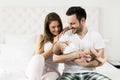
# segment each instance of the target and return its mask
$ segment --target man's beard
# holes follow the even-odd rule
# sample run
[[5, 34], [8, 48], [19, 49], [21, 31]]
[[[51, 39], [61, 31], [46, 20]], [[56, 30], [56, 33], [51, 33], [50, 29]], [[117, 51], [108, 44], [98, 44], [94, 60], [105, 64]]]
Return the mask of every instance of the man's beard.
[[76, 31], [76, 33], [82, 32], [83, 30], [83, 26], [79, 26]]

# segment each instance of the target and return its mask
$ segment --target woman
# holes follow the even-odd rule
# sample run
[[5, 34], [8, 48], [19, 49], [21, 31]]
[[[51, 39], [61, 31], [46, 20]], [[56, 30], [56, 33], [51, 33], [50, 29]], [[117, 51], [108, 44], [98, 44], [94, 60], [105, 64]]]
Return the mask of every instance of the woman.
[[52, 46], [55, 41], [55, 37], [57, 37], [62, 30], [63, 28], [61, 20], [59, 16], [59, 15], [54, 12], [53, 12], [51, 13], [50, 13], [46, 16], [44, 24], [44, 34], [39, 36], [37, 40], [37, 48], [36, 52], [37, 54], [33, 57], [28, 66], [26, 73], [27, 78], [30, 80], [56, 80], [59, 75], [58, 68], [58, 64], [53, 62], [52, 59], [53, 55], [52, 50]]

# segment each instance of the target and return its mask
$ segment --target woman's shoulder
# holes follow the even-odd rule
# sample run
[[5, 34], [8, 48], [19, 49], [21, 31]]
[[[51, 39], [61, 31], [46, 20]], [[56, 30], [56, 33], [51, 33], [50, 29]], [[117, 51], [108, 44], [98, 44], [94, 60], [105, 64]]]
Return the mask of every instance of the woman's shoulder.
[[43, 40], [44, 36], [43, 34], [39, 34], [38, 36], [37, 34], [37, 39], [42, 40]]
[[38, 36], [37, 34], [37, 42], [39, 42], [43, 41], [44, 37], [44, 35], [43, 34], [39, 34]]
[[38, 37], [43, 38], [45, 36], [43, 34], [39, 34]]

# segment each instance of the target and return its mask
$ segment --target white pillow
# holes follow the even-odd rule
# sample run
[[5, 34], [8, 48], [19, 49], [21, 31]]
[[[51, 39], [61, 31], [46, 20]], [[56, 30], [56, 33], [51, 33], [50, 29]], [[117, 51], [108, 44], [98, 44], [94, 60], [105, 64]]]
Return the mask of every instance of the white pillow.
[[6, 44], [35, 44], [36, 38], [35, 40], [36, 36], [34, 35], [14, 35], [10, 34], [12, 35], [5, 35], [4, 42]]
[[99, 72], [107, 72], [111, 70], [112, 71], [118, 70], [114, 67], [114, 66], [107, 62], [106, 62], [101, 66], [96, 68], [96, 71]]
[[0, 66], [6, 70], [7, 71], [19, 71], [17, 70], [22, 71], [24, 71], [26, 67], [27, 66], [29, 61], [34, 54], [35, 50], [35, 46], [33, 45], [23, 45], [19, 44], [21, 45], [16, 44], [18, 45], [13, 44], [15, 45], [9, 44], [5, 44], [0, 46], [1, 51], [0, 58]]
[[119, 69], [115, 68], [114, 66], [107, 62], [102, 65], [104, 66], [97, 67], [96, 70], [97, 72], [106, 76], [110, 78], [112, 79], [110, 80], [120, 80], [118, 79], [119, 77], [120, 72]]

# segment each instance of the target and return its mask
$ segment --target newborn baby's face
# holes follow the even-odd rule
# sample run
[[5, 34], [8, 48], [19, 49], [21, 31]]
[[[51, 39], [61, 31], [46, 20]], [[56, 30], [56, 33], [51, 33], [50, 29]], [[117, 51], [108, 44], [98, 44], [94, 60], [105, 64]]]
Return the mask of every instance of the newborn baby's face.
[[68, 45], [67, 46], [66, 42], [61, 42], [60, 47], [61, 45], [61, 50], [64, 51], [65, 49]]

